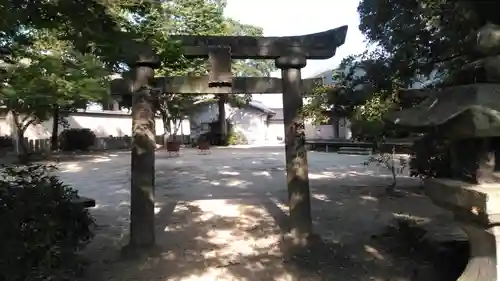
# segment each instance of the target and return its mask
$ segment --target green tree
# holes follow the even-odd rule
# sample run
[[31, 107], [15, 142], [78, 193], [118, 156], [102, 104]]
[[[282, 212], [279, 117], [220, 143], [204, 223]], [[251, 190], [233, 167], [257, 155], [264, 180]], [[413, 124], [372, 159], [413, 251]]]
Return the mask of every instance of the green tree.
[[498, 10], [500, 6], [498, 1], [425, 0], [421, 1], [413, 0], [404, 1], [394, 0], [362, 0], [358, 8], [361, 22], [359, 28], [371, 43], [377, 45], [390, 64], [393, 74], [407, 86], [421, 78], [428, 78], [434, 70], [443, 70], [448, 73], [446, 84], [474, 83], [482, 73], [471, 71], [462, 71], [464, 66], [476, 61], [478, 55], [475, 49], [478, 29], [487, 23], [500, 23], [497, 16], [492, 11]]
[[[126, 56], [130, 56], [128, 49], [123, 46], [122, 42], [128, 42], [137, 36], [123, 28], [124, 21], [123, 12], [125, 10], [136, 12], [140, 12], [147, 3], [129, 0], [105, 1], [95, 0], [57, 1], [53, 0], [45, 1], [6, 0], [0, 3], [0, 40], [2, 47], [13, 50], [26, 48], [32, 45], [37, 39], [33, 35], [32, 30], [46, 29], [54, 31], [58, 39], [71, 42], [76, 49], [85, 54], [91, 53], [98, 56], [112, 68], [119, 68], [120, 64], [124, 61]], [[141, 6], [133, 2], [142, 3]]]
[[[153, 48], [163, 62], [161, 68], [157, 70], [157, 75], [166, 76], [179, 76], [208, 75], [207, 61], [203, 59], [185, 59], [168, 37], [173, 34], [190, 35], [251, 35], [258, 36], [262, 35], [262, 28], [242, 24], [234, 20], [223, 17], [225, 1], [191, 0], [175, 0], [156, 5], [151, 5], [139, 15], [135, 14], [127, 17], [131, 20], [123, 24], [135, 34], [139, 34], [143, 40], [149, 40]], [[178, 124], [183, 117], [188, 114], [192, 104], [197, 101], [212, 97], [208, 95], [200, 96], [169, 93], [159, 93], [160, 98], [157, 102], [156, 107], [158, 112], [162, 117], [164, 125], [164, 130], [167, 134], [176, 133], [176, 127], [172, 131], [171, 124]], [[268, 76], [273, 69], [273, 61], [241, 60], [235, 60], [233, 64], [233, 72], [235, 76]], [[238, 106], [245, 104], [252, 96], [248, 95], [233, 95], [219, 99], [220, 107], [223, 111], [225, 102]], [[131, 101], [125, 101], [123, 105], [127, 106]]]
[[7, 108], [12, 115], [16, 126], [21, 152], [26, 155], [27, 151], [26, 145], [23, 141], [25, 130], [32, 124], [37, 124], [49, 119], [59, 109], [63, 109], [67, 112], [86, 107], [89, 101], [101, 100], [107, 93], [107, 72], [101, 62], [95, 56], [82, 54], [74, 50], [71, 43], [58, 40], [50, 31], [37, 31], [36, 38], [31, 47], [19, 53], [13, 55], [11, 64], [6, 68], [5, 79], [5, 85], [1, 88], [0, 97], [1, 104]]

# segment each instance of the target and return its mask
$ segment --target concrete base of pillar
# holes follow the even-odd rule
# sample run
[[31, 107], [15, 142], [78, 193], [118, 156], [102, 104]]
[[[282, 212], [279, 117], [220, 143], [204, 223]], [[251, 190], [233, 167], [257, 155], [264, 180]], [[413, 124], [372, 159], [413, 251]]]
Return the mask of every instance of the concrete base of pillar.
[[495, 281], [500, 280], [500, 261], [498, 258], [500, 247], [500, 184], [488, 184], [476, 185], [460, 181], [445, 179], [430, 179], [425, 181], [425, 190], [426, 194], [435, 204], [453, 212], [457, 220], [468, 235], [470, 247], [470, 254], [469, 261], [466, 268], [461, 276], [456, 280], [463, 281]]

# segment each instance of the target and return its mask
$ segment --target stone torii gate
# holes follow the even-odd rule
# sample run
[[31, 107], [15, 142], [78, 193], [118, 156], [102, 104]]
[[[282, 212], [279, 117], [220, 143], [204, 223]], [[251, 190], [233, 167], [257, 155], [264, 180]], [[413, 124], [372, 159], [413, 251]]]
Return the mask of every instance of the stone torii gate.
[[130, 80], [126, 81], [127, 87], [132, 94], [133, 139], [131, 169], [131, 223], [129, 248], [148, 248], [155, 245], [154, 206], [154, 113], [152, 105], [152, 90], [159, 83], [166, 92], [189, 93], [200, 93], [207, 94], [207, 89], [211, 88], [208, 94], [212, 93], [224, 95], [241, 92], [246, 93], [251, 92], [252, 79], [254, 86], [260, 83], [264, 88], [256, 87], [252, 90], [264, 93], [265, 84], [276, 93], [277, 79], [250, 78], [233, 78], [231, 71], [231, 59], [273, 59], [277, 68], [281, 69], [281, 90], [283, 97], [283, 109], [285, 129], [285, 141], [286, 167], [290, 214], [290, 229], [295, 244], [306, 244], [312, 233], [312, 222], [310, 206], [310, 197], [304, 123], [300, 115], [303, 103], [304, 82], [301, 78], [301, 69], [306, 66], [307, 59], [327, 59], [334, 56], [337, 48], [344, 43], [347, 30], [347, 25], [319, 33], [300, 36], [278, 37], [232, 36], [173, 36], [172, 40], [178, 40], [187, 58], [208, 58], [210, 63], [209, 77], [192, 78], [180, 77], [154, 79], [154, 69], [159, 66], [157, 57], [150, 54], [141, 55], [137, 61], [131, 64], [133, 74]]
[[[281, 79], [272, 77], [232, 77], [232, 86], [226, 87], [210, 87], [209, 84], [210, 79], [209, 76], [173, 76], [171, 77], [155, 77], [152, 86], [157, 93], [188, 94], [199, 95], [212, 94], [216, 95], [237, 94], [266, 94], [281, 93], [283, 90]], [[114, 97], [131, 96], [130, 88], [126, 79], [120, 78], [112, 80], [111, 91]], [[319, 78], [311, 78], [309, 79], [303, 79], [302, 92], [308, 92], [323, 81]], [[153, 94], [152, 98], [156, 98]]]

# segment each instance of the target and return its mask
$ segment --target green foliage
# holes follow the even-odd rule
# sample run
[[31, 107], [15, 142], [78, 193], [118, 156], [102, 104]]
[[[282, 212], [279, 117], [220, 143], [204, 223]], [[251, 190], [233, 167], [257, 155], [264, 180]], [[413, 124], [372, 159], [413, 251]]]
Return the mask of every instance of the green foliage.
[[93, 131], [87, 128], [81, 128], [83, 129], [75, 128], [67, 129], [62, 132], [59, 137], [60, 144], [60, 148], [65, 151], [88, 151], [90, 147], [94, 145], [96, 140], [96, 136]]
[[[6, 68], [4, 75], [3, 85], [0, 89], [0, 105], [4, 106], [12, 113], [19, 137], [22, 139], [25, 131], [32, 124], [38, 124], [52, 117], [56, 109], [63, 109], [65, 113], [86, 107], [88, 102], [103, 100], [108, 94], [108, 73], [100, 60], [91, 55], [86, 55], [76, 51], [70, 42], [58, 40], [56, 35], [47, 30], [33, 30], [31, 35], [34, 40], [29, 48], [13, 52], [10, 63]], [[21, 148], [26, 152], [26, 148], [21, 144]]]
[[8, 149], [13, 147], [13, 141], [12, 137], [8, 136], [1, 136], [0, 139], [0, 149]]
[[386, 114], [399, 108], [399, 105], [395, 93], [391, 96], [387, 97], [387, 94], [376, 94], [362, 105], [355, 106], [354, 111], [351, 117], [351, 128], [353, 137], [360, 140], [379, 142], [384, 138], [394, 136], [394, 132], [384, 119]]
[[349, 117], [356, 113], [356, 109], [363, 105], [375, 97], [385, 99], [390, 97], [404, 85], [391, 73], [390, 66], [385, 58], [377, 57], [378, 53], [373, 52], [364, 54], [351, 56], [344, 58], [338, 67], [332, 71], [332, 77], [333, 83], [323, 83], [315, 87], [306, 97], [305, 111], [309, 117], [318, 122], [330, 117], [332, 110], [335, 115], [343, 117]]
[[[193, 0], [174, 0], [155, 5], [150, 5], [144, 8], [140, 14], [123, 11], [131, 17], [122, 24], [143, 40], [148, 41], [159, 56], [162, 63], [162, 67], [155, 72], [157, 76], [181, 76], [206, 75], [208, 72], [206, 59], [187, 59], [183, 57], [178, 47], [168, 37], [172, 35], [262, 35], [262, 29], [254, 26], [242, 24], [234, 20], [223, 17], [225, 1]], [[173, 132], [170, 123], [176, 123], [189, 114], [194, 102], [212, 97], [212, 95], [199, 96], [193, 95], [183, 95], [171, 93], [160, 93], [160, 98], [155, 107], [163, 118], [165, 132]], [[233, 73], [238, 76], [267, 76], [274, 68], [273, 61], [251, 60], [235, 60], [233, 64]], [[232, 95], [229, 102], [237, 104], [245, 104], [249, 99], [250, 95]], [[130, 101], [126, 102], [123, 106], [130, 107]]]
[[39, 165], [21, 166], [5, 167], [0, 169], [0, 220], [2, 224], [0, 235], [0, 280], [12, 281], [25, 280], [75, 280], [75, 275], [79, 273], [82, 264], [78, 257], [78, 253], [90, 240], [93, 236], [91, 230], [94, 222], [89, 212], [81, 206], [71, 203], [71, 199], [77, 197], [77, 192], [61, 182], [56, 176], [51, 175], [55, 167]]
[[[474, 46], [476, 42], [476, 31], [487, 22], [498, 22], [498, 17], [492, 16], [492, 11], [497, 10], [500, 6], [497, 1], [465, 1], [415, 0], [402, 1], [396, 0], [362, 0], [358, 8], [360, 19], [360, 29], [370, 42], [377, 45], [389, 60], [393, 74], [403, 81], [410, 82], [428, 78], [433, 70], [445, 70], [450, 74], [448, 84], [455, 84], [473, 81], [474, 77], [455, 76], [456, 72], [465, 65], [475, 60]], [[476, 74], [468, 73], [473, 76]]]
[[[359, 5], [358, 10], [360, 17], [360, 29], [370, 42], [378, 47], [378, 53], [376, 57], [386, 60], [390, 70], [390, 75], [407, 87], [414, 82], [424, 82], [430, 78], [437, 78], [437, 83], [433, 83], [432, 87], [441, 87], [482, 82], [485, 78], [481, 67], [463, 67], [474, 65], [480, 56], [476, 48], [478, 40], [477, 31], [487, 23], [499, 24], [498, 16], [494, 14], [500, 7], [500, 1], [472, 1], [464, 0], [452, 1], [430, 0], [410, 0], [406, 1], [392, 0], [362, 0]], [[412, 175], [422, 177], [450, 177], [448, 146], [446, 141], [428, 133], [420, 141], [416, 142], [413, 148], [414, 154], [410, 165]]]
[[393, 147], [393, 153], [383, 153], [369, 156], [368, 160], [363, 163], [366, 166], [370, 166], [368, 165], [374, 164], [378, 167], [383, 167], [387, 169], [391, 172], [393, 182], [389, 187], [390, 192], [396, 187], [397, 181], [397, 175], [403, 175], [404, 171], [408, 166], [408, 162], [406, 158], [402, 157], [397, 157], [395, 153]]
[[30, 47], [37, 40], [33, 36], [32, 31], [41, 30], [50, 30], [61, 40], [68, 40], [82, 53], [96, 55], [111, 68], [120, 68], [119, 63], [124, 61], [124, 57], [128, 54], [126, 49], [119, 45], [123, 42], [130, 41], [137, 36], [126, 30], [123, 24], [123, 10], [138, 12], [145, 7], [147, 2], [131, 0], [102, 1], [98, 0], [57, 1], [53, 0], [44, 1], [14, 0], [7, 0], [0, 3], [0, 41], [2, 45], [14, 50], [21, 50]]
[[422, 138], [415, 142], [412, 148], [413, 154], [410, 163], [410, 175], [415, 177], [428, 178], [451, 178], [451, 170], [449, 150], [449, 141], [438, 137], [432, 133], [428, 133], [422, 137]]
[[233, 129], [231, 129], [228, 135], [228, 144], [231, 145], [235, 145], [248, 144], [248, 142], [245, 136], [242, 132], [238, 131], [236, 131]]

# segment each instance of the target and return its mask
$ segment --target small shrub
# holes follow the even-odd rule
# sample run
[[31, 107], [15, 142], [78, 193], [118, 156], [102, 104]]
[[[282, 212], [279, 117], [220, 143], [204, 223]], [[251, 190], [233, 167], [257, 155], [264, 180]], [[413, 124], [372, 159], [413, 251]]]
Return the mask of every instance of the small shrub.
[[395, 148], [394, 146], [391, 153], [382, 153], [375, 155], [371, 155], [366, 162], [362, 163], [367, 166], [374, 163], [378, 166], [382, 166], [390, 171], [392, 176], [392, 183], [388, 186], [387, 191], [389, 192], [393, 192], [396, 186], [397, 182], [397, 176], [403, 174], [405, 169], [408, 165], [408, 160], [404, 157], [397, 157], [395, 153]]
[[230, 131], [228, 139], [228, 144], [231, 145], [236, 145], [247, 144], [248, 142], [245, 136], [242, 132], [236, 131]]
[[423, 136], [422, 138], [415, 142], [412, 148], [413, 154], [410, 163], [410, 176], [424, 178], [448, 178], [452, 176], [449, 151], [449, 141], [429, 133]]
[[0, 149], [8, 149], [13, 147], [13, 139], [9, 136], [0, 136]]
[[0, 242], [0, 280], [10, 281], [27, 280], [74, 280], [81, 269], [81, 262], [78, 257], [78, 253], [92, 238], [91, 228], [94, 223], [92, 218], [88, 211], [81, 206], [71, 203], [71, 199], [78, 195], [76, 191], [65, 185], [55, 176], [50, 175], [54, 167], [39, 165], [26, 166], [20, 165], [11, 167], [1, 167], [0, 172]]
[[12, 137], [7, 136], [1, 136], [0, 139], [0, 157], [3, 157], [8, 151], [12, 150], [14, 146]]
[[63, 131], [60, 136], [60, 148], [65, 151], [75, 151], [77, 150], [86, 151], [92, 146], [93, 146], [96, 140], [96, 135], [90, 129], [86, 128], [80, 129], [68, 129]]

